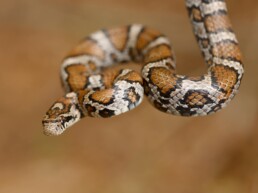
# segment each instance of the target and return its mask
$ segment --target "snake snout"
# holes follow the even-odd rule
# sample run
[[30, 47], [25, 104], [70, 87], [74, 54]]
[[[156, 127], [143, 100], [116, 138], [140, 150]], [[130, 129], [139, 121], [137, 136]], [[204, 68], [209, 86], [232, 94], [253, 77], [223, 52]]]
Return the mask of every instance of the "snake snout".
[[62, 121], [59, 117], [58, 119], [43, 119], [42, 123], [43, 125], [43, 132], [45, 135], [52, 136], [60, 135], [64, 130], [62, 127]]

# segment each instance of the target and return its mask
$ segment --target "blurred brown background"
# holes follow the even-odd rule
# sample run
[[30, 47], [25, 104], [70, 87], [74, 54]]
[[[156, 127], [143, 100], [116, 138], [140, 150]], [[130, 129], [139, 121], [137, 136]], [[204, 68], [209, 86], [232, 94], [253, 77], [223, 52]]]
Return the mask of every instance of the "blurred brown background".
[[101, 28], [132, 23], [142, 23], [158, 29], [167, 35], [173, 43], [177, 56], [179, 74], [198, 75], [206, 70], [190, 27], [183, 1], [175, 0], [154, 1], [150, 0], [125, 0], [22, 0], [0, 1], [0, 91], [0, 193], [41, 193], [45, 192], [66, 193], [220, 193], [258, 193], [258, 187], [258, 87], [258, 37], [258, 0], [228, 0], [229, 13], [245, 57], [245, 76], [239, 93], [227, 108], [212, 116], [196, 118], [185, 118], [168, 115], [157, 111], [145, 100], [141, 106], [126, 114], [110, 119], [85, 118], [60, 137], [47, 137], [42, 134], [41, 119], [54, 100], [63, 95], [59, 79], [60, 62], [64, 55], [83, 37]]

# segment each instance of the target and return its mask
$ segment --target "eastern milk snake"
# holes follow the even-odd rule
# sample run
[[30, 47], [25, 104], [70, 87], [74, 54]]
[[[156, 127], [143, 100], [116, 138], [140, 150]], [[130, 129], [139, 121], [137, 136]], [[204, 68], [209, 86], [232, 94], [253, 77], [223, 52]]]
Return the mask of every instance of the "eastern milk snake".
[[[62, 82], [66, 91], [66, 95], [55, 102], [47, 112], [43, 120], [44, 133], [48, 135], [58, 135], [85, 116], [96, 117], [109, 117], [129, 111], [139, 105], [143, 99], [144, 93], [156, 108], [167, 113], [184, 116], [192, 116], [207, 115], [218, 111], [229, 103], [237, 92], [244, 72], [241, 55], [237, 40], [228, 17], [225, 0], [185, 0], [196, 38], [208, 68], [207, 74], [195, 77], [176, 74], [175, 57], [168, 38], [158, 31], [138, 24], [131, 25], [98, 31], [90, 35], [78, 44], [63, 60], [61, 71]], [[115, 64], [129, 62], [142, 63], [142, 76], [130, 69], [114, 70], [102, 70]]]

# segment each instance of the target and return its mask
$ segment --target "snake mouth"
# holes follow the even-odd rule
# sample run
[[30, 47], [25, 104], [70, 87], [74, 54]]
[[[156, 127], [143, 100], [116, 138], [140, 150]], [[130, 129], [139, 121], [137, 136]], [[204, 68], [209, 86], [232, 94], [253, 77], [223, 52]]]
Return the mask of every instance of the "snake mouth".
[[61, 119], [46, 119], [48, 120], [43, 120], [42, 122], [43, 128], [43, 132], [45, 135], [52, 136], [56, 136], [62, 134], [64, 130], [62, 124]]

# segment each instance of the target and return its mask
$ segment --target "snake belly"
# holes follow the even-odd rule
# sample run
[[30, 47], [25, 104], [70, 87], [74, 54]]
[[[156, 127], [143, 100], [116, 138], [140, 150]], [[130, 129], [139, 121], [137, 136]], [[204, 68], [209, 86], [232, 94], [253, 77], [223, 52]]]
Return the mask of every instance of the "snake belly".
[[[90, 35], [80, 42], [75, 48], [70, 51], [63, 61], [61, 72], [62, 83], [67, 94], [55, 102], [48, 111], [43, 120], [44, 132], [49, 135], [58, 135], [85, 116], [98, 117], [109, 117], [129, 111], [141, 103], [144, 93], [156, 108], [167, 113], [183, 116], [192, 116], [207, 115], [216, 112], [224, 107], [230, 102], [237, 92], [244, 72], [241, 54], [236, 36], [229, 21], [227, 8], [224, 0], [186, 0], [186, 5], [196, 38], [208, 69], [206, 74], [195, 77], [176, 74], [176, 68], [175, 57], [170, 42], [166, 36], [158, 31], [138, 24], [100, 30]], [[127, 62], [137, 62], [142, 64], [142, 74], [140, 75], [135, 71], [128, 69], [119, 70], [113, 69], [105, 71], [108, 67]]]

